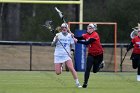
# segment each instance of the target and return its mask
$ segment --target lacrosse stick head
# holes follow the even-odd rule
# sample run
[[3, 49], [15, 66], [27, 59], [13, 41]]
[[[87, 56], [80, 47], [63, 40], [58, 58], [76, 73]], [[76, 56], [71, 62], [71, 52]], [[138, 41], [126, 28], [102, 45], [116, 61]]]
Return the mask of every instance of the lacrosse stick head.
[[41, 26], [43, 26], [46, 27], [51, 33], [55, 33], [55, 31], [52, 23], [54, 22], [50, 20], [48, 21], [49, 20], [45, 21], [45, 24]]
[[138, 36], [138, 32], [140, 31], [140, 23], [138, 23], [138, 26], [137, 26], [131, 29], [133, 29], [133, 30], [130, 34], [131, 39], [132, 39], [136, 36]]
[[132, 39], [136, 36], [138, 35], [138, 29], [133, 28], [133, 30], [130, 34], [130, 38]]
[[61, 27], [59, 26], [57, 27], [56, 27], [55, 31], [57, 32], [61, 32]]

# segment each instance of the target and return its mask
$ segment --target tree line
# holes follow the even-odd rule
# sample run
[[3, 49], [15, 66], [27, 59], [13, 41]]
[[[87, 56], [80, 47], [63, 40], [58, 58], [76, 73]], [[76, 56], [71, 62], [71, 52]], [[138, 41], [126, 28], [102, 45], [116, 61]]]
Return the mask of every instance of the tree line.
[[[51, 41], [53, 36], [52, 35], [46, 28], [42, 27], [42, 26], [46, 20], [53, 20], [54, 24], [54, 28], [55, 27], [59, 26], [62, 22], [58, 15], [54, 9], [55, 6], [59, 7], [63, 12], [67, 21], [78, 21], [79, 19], [78, 14], [79, 16], [79, 6], [77, 5], [59, 5], [39, 4], [21, 4], [15, 3], [17, 4], [11, 3], [0, 3], [0, 40], [6, 40], [27, 41]], [[118, 42], [123, 43], [129, 42], [130, 37], [129, 36], [131, 32], [133, 27], [137, 26], [138, 25], [136, 24], [140, 22], [140, 11], [139, 13], [140, 7], [139, 8], [140, 2], [140, 0], [84, 0], [84, 13], [83, 20], [86, 22], [117, 22], [118, 26], [117, 35]], [[112, 39], [106, 38], [108, 37], [112, 37], [113, 39], [113, 32], [107, 30], [109, 30], [113, 29], [109, 27], [103, 28], [99, 26], [99, 32], [102, 37], [102, 42], [113, 42]], [[75, 29], [78, 29], [73, 26], [72, 31]]]

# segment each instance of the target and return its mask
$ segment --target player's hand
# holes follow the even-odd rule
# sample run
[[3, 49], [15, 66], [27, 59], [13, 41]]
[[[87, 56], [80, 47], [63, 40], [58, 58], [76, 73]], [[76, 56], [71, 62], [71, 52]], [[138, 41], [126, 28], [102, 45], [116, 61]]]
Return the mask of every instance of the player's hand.
[[74, 35], [75, 34], [71, 33], [71, 36], [74, 37]]
[[58, 34], [56, 34], [55, 39], [56, 43], [58, 40]]
[[71, 50], [71, 55], [73, 58], [74, 55], [74, 51], [76, 50], [72, 49]]
[[74, 41], [76, 44], [78, 40], [75, 38], [74, 37]]

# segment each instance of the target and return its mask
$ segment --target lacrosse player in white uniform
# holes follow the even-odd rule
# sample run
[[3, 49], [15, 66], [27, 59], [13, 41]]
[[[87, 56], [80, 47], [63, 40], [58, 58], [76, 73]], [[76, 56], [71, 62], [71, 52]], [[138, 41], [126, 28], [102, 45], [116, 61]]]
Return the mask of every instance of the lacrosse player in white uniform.
[[74, 68], [73, 63], [71, 58], [71, 47], [73, 47], [72, 49], [74, 49], [75, 45], [74, 39], [73, 39], [71, 34], [69, 33], [68, 32], [68, 25], [65, 23], [64, 22], [61, 26], [61, 32], [57, 33], [53, 40], [52, 45], [53, 46], [55, 46], [54, 58], [55, 70], [56, 74], [59, 75], [61, 74], [62, 70], [63, 63], [65, 63], [72, 74], [75, 81], [76, 85], [78, 88], [82, 87], [79, 82], [78, 78], [77, 73]]

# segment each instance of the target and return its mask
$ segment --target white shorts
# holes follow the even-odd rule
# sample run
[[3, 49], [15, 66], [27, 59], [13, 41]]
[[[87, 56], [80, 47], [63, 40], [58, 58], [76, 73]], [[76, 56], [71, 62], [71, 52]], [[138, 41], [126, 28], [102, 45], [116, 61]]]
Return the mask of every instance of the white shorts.
[[67, 61], [67, 60], [71, 60], [72, 59], [68, 56], [56, 56], [55, 54], [54, 59], [54, 63], [63, 63]]

